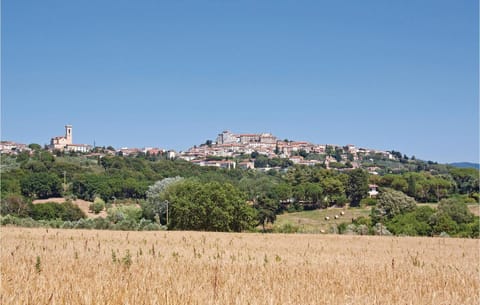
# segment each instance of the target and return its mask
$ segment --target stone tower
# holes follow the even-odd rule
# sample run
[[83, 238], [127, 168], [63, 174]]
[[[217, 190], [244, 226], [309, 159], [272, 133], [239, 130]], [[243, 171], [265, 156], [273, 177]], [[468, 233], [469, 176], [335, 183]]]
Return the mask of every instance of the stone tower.
[[65, 134], [66, 144], [73, 144], [73, 138], [72, 129], [72, 125], [66, 125], [65, 128]]

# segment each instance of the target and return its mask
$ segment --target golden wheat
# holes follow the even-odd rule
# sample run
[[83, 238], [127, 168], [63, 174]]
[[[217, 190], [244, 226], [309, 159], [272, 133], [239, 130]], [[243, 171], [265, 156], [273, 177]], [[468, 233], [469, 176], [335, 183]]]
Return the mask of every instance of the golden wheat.
[[7, 228], [1, 228], [1, 304], [221, 304], [458, 304], [479, 304], [479, 240], [458, 239], [322, 235], [240, 234], [193, 232], [132, 232]]

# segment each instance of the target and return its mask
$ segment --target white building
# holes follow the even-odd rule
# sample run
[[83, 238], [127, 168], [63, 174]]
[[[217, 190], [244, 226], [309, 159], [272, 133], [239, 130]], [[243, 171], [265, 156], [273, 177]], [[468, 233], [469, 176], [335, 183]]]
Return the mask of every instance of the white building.
[[59, 136], [52, 138], [51, 139], [50, 143], [50, 147], [52, 150], [56, 149], [61, 150], [65, 150], [66, 145], [73, 144], [73, 130], [72, 125], [65, 125], [65, 136]]
[[58, 136], [51, 139], [49, 148], [52, 150], [68, 151], [75, 152], [80, 152], [85, 153], [92, 150], [92, 146], [85, 144], [73, 144], [73, 129], [72, 125], [65, 125], [65, 136]]

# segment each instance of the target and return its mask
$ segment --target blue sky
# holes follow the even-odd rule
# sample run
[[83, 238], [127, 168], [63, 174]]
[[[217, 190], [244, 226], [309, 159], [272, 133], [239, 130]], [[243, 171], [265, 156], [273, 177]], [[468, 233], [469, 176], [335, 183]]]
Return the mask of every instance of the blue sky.
[[445, 162], [479, 160], [478, 1], [469, 0], [335, 1], [232, 1], [228, 0], [182, 1], [102, 1], [2, 0], [1, 139], [28, 143], [46, 144], [52, 136], [63, 135], [65, 123], [74, 125], [74, 142], [119, 147], [137, 147], [152, 146], [182, 150], [213, 138], [224, 129], [239, 132], [270, 132], [282, 138], [401, 151], [421, 159]]

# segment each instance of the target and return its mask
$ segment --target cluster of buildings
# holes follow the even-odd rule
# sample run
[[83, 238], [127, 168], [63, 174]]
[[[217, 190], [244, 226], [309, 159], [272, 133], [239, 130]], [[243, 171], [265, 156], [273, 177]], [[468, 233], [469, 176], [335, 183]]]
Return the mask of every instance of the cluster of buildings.
[[[241, 158], [250, 155], [254, 152], [265, 156], [269, 158], [283, 158], [288, 159], [294, 164], [306, 165], [313, 166], [319, 164], [324, 164], [327, 168], [334, 163], [348, 163], [353, 168], [359, 168], [359, 159], [365, 156], [378, 154], [387, 159], [396, 159], [390, 152], [360, 148], [358, 148], [353, 145], [340, 146], [331, 144], [315, 144], [303, 141], [295, 141], [279, 140], [270, 133], [250, 134], [236, 134], [229, 131], [224, 131], [217, 136], [216, 142], [195, 146], [180, 154], [179, 158], [204, 166], [213, 166], [225, 168], [232, 168], [229, 159]], [[252, 168], [254, 163], [249, 160], [237, 164], [245, 168]], [[323, 157], [316, 159], [307, 159], [302, 154], [315, 154]], [[332, 151], [336, 151], [341, 150], [340, 156], [340, 160], [332, 155]], [[224, 158], [224, 160], [216, 161], [208, 161], [210, 157]]]
[[[50, 149], [52, 151], [56, 150], [61, 151], [75, 152], [86, 153], [92, 151], [93, 146], [86, 144], [73, 144], [73, 129], [72, 125], [65, 125], [65, 136], [58, 136], [51, 138], [50, 143], [46, 148]], [[18, 143], [10, 141], [1, 141], [0, 146], [0, 153], [5, 154], [16, 154], [25, 151], [31, 151], [31, 149], [25, 144]]]
[[[255, 169], [254, 158], [251, 158], [252, 154], [263, 155], [270, 159], [275, 158], [289, 159], [291, 163], [310, 166], [322, 164], [328, 168], [335, 163], [348, 164], [348, 168], [356, 168], [360, 166], [360, 159], [370, 155], [379, 155], [384, 158], [391, 159], [396, 159], [390, 152], [360, 148], [350, 145], [343, 146], [324, 144], [315, 144], [303, 141], [296, 141], [280, 140], [270, 133], [249, 134], [237, 134], [225, 130], [216, 137], [216, 142], [210, 141], [199, 146], [195, 146], [183, 152], [178, 153], [172, 150], [166, 150], [158, 148], [148, 147], [142, 149], [138, 148], [124, 148], [108, 150], [104, 153], [126, 156], [137, 155], [141, 153], [153, 156], [162, 155], [169, 159], [180, 158], [201, 166], [211, 166], [230, 169], [234, 168]], [[93, 153], [93, 145], [73, 143], [73, 125], [65, 125], [65, 135], [51, 138], [48, 148], [53, 151], [89, 153]], [[3, 140], [0, 144], [0, 153], [14, 154], [29, 149], [26, 145]], [[309, 153], [320, 157], [318, 158], [305, 158]], [[370, 170], [375, 172], [375, 167]], [[335, 151], [335, 156], [331, 153]], [[232, 161], [235, 159], [240, 161]]]
[[17, 154], [23, 151], [31, 151], [31, 149], [25, 144], [18, 143], [11, 141], [1, 141], [0, 144], [0, 153], [3, 154]]
[[[177, 155], [175, 151], [171, 150], [168, 151], [163, 149], [150, 147], [141, 148], [128, 148], [126, 147], [118, 149], [113, 148], [102, 150], [102, 153], [94, 152], [94, 146], [87, 144], [75, 144], [73, 141], [73, 125], [65, 125], [65, 134], [61, 136], [56, 136], [50, 139], [50, 144], [45, 146], [45, 148], [53, 152], [57, 151], [64, 152], [89, 153], [89, 155], [98, 155], [107, 154], [111, 155], [134, 156], [141, 153], [154, 156], [164, 154], [170, 159], [174, 159]], [[0, 154], [17, 154], [24, 151], [32, 152], [32, 150], [27, 145], [10, 141], [0, 141]]]

